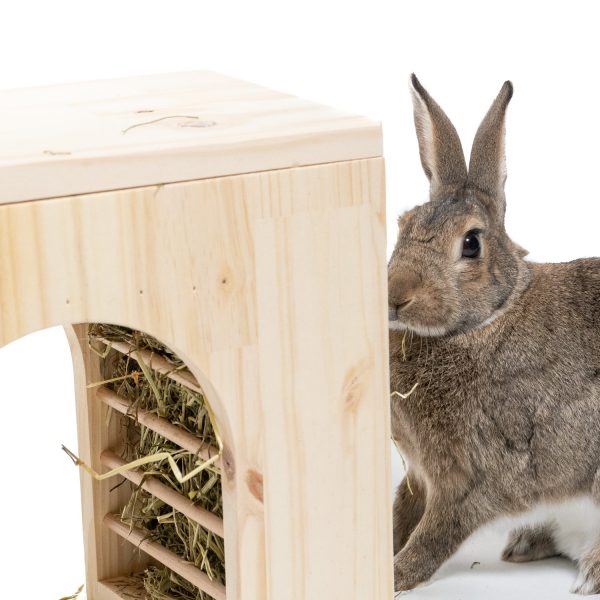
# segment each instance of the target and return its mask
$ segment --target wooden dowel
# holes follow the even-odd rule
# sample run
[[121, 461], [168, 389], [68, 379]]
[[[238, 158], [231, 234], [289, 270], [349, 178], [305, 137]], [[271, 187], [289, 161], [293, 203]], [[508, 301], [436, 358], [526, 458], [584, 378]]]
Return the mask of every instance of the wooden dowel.
[[[151, 476], [144, 478], [142, 472], [138, 471], [127, 471], [121, 474], [137, 486], [141, 486], [142, 488], [207, 529], [219, 536], [223, 538], [224, 536], [223, 520], [210, 512], [195, 505], [183, 495], [162, 483], [156, 478]], [[101, 455], [101, 461], [103, 465], [111, 469], [122, 467], [126, 462], [110, 450], [105, 450]]]
[[[167, 420], [148, 411], [140, 409], [132, 413], [129, 410], [130, 407], [129, 402], [105, 386], [101, 386], [97, 388], [97, 394], [101, 401], [122, 414], [126, 415], [144, 425], [156, 433], [166, 438], [182, 448], [191, 452], [206, 460], [218, 454], [218, 449], [212, 446], [207, 446], [198, 438], [192, 434], [172, 424]], [[220, 461], [215, 462], [218, 465]]]
[[108, 528], [140, 549], [203, 591], [210, 595], [216, 600], [226, 600], [226, 589], [222, 584], [211, 580], [208, 576], [199, 569], [156, 542], [146, 539], [146, 533], [138, 528], [132, 528], [121, 522], [117, 515], [106, 514], [103, 521]]
[[146, 365], [154, 370], [167, 376], [171, 379], [181, 384], [191, 390], [198, 393], [203, 394], [202, 389], [193, 375], [189, 370], [174, 370], [174, 365], [158, 354], [146, 349], [138, 349], [126, 342], [120, 341], [112, 341], [99, 337], [98, 340], [123, 354], [130, 356], [139, 362], [138, 357]]

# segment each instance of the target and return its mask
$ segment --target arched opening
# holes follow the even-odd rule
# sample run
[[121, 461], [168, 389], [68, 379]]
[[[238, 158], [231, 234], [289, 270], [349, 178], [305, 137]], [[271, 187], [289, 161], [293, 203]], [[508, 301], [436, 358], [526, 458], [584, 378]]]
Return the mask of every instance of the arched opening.
[[[174, 597], [184, 600], [225, 600], [225, 561], [222, 494], [220, 469], [221, 439], [204, 392], [185, 363], [171, 349], [149, 335], [123, 327], [85, 324], [66, 329], [74, 358], [77, 401], [73, 401], [73, 367], [63, 329], [54, 328], [24, 337], [0, 349], [0, 369], [7, 407], [5, 423], [23, 423], [18, 427], [7, 427], [7, 474], [21, 487], [17, 508], [14, 494], [3, 494], [3, 514], [19, 514], [21, 518], [9, 520], [20, 527], [11, 538], [15, 556], [31, 557], [32, 548], [54, 559], [42, 561], [36, 577], [41, 587], [37, 591], [28, 571], [16, 580], [15, 593], [23, 590], [23, 581], [27, 581], [27, 596], [68, 597], [87, 579], [88, 587], [77, 598], [141, 598], [157, 600]], [[75, 451], [89, 472], [81, 472], [81, 497], [78, 471], [60, 450], [61, 443]], [[31, 544], [31, 524], [25, 525], [21, 519], [34, 520], [42, 511], [44, 528], [35, 527], [36, 535], [45, 541]], [[103, 475], [108, 471], [117, 471], [110, 479], [96, 479], [92, 472]], [[40, 408], [25, 401], [36, 397], [45, 399]], [[81, 531], [80, 506], [83, 510], [83, 547]], [[31, 559], [19, 563], [30, 568]], [[35, 420], [36, 428], [25, 425]], [[77, 420], [72, 407], [77, 404]], [[57, 569], [58, 559], [65, 567]]]
[[73, 594], [85, 581], [79, 474], [61, 450], [61, 443], [76, 449], [77, 439], [72, 363], [68, 343], [62, 328], [54, 327], [32, 333], [0, 348], [0, 395], [2, 399], [3, 479], [0, 505], [4, 548], [2, 598], [60, 598]]

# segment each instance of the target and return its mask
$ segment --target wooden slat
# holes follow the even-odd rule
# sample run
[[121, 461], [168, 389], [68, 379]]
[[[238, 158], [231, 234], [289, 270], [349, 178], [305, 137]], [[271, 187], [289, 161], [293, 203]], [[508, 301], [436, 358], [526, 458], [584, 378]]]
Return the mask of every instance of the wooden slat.
[[226, 600], [226, 593], [225, 586], [212, 580], [204, 573], [192, 564], [184, 560], [158, 543], [145, 538], [145, 533], [141, 530], [136, 528], [132, 529], [121, 522], [117, 515], [107, 514], [104, 518], [104, 523], [108, 528], [140, 549], [203, 591], [209, 594], [216, 600]]
[[212, 446], [208, 446], [198, 438], [192, 434], [170, 423], [169, 421], [150, 412], [145, 410], [138, 410], [133, 413], [129, 411], [130, 406], [129, 402], [121, 397], [113, 391], [106, 387], [102, 386], [97, 389], [97, 395], [99, 399], [107, 405], [124, 415], [136, 420], [156, 433], [164, 437], [186, 450], [193, 453], [206, 460], [214, 456], [219, 453], [218, 449]]
[[[157, 479], [153, 477], [148, 477], [144, 478], [142, 473], [138, 471], [127, 471], [121, 474], [130, 481], [166, 503], [202, 526], [219, 536], [224, 538], [224, 533], [223, 520], [210, 512], [195, 505], [186, 497], [165, 485]], [[100, 456], [102, 464], [111, 469], [122, 467], [126, 462], [110, 450], [106, 450]]]
[[113, 348], [119, 352], [133, 358], [138, 362], [141, 360], [145, 365], [179, 383], [192, 391], [203, 395], [203, 391], [194, 377], [188, 370], [181, 370], [175, 371], [173, 365], [160, 355], [145, 349], [138, 349], [126, 342], [120, 341], [111, 341], [104, 338], [97, 338], [103, 343]]

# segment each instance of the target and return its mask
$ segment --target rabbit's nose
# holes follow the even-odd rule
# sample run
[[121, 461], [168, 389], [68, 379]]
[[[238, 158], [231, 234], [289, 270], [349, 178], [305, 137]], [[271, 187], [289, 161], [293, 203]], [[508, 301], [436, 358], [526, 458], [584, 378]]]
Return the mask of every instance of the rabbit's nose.
[[397, 273], [389, 277], [388, 284], [388, 298], [390, 311], [394, 311], [399, 312], [408, 306], [413, 300], [419, 284], [419, 278], [417, 274], [412, 271], [405, 271], [407, 272]]

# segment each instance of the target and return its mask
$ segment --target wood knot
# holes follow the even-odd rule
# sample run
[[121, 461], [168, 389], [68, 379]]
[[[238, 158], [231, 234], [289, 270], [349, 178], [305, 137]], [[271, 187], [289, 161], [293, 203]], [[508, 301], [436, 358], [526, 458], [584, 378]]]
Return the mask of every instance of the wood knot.
[[371, 378], [372, 370], [372, 360], [369, 358], [364, 358], [349, 369], [344, 378], [341, 395], [344, 411], [351, 412], [355, 412], [357, 408], [364, 396], [365, 390], [368, 386]]
[[221, 293], [227, 295], [234, 292], [235, 284], [234, 274], [231, 268], [227, 265], [223, 265], [218, 274], [218, 287]]
[[235, 474], [235, 463], [232, 452], [228, 447], [224, 447], [223, 450], [221, 460], [222, 470], [225, 476], [228, 481], [233, 481]]
[[254, 470], [249, 470], [246, 475], [246, 483], [248, 487], [250, 492], [259, 502], [263, 503], [263, 476], [258, 472]]

